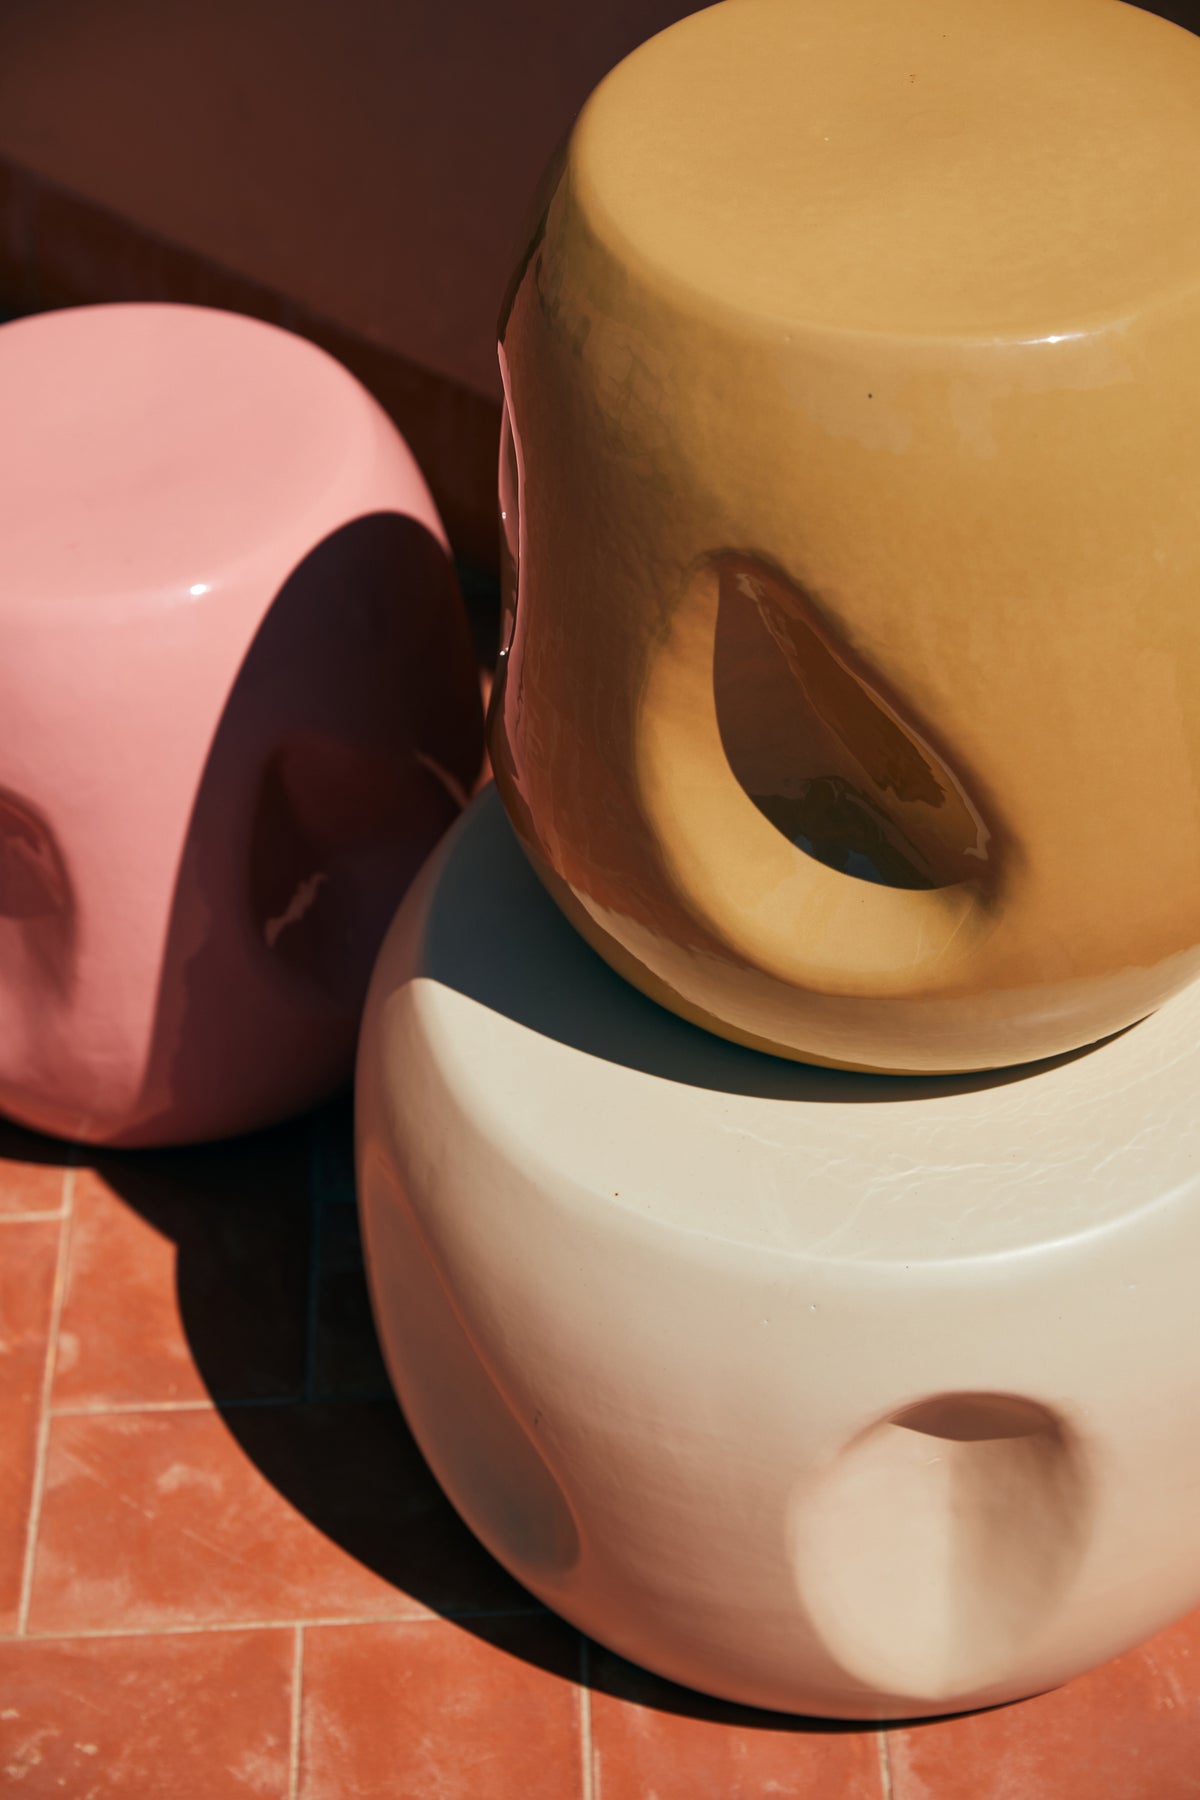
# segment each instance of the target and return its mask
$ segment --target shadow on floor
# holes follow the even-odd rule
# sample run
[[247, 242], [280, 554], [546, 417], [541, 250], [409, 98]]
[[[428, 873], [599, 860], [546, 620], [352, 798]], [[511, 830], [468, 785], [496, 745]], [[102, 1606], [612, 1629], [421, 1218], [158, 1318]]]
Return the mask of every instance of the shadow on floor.
[[[122, 1200], [177, 1246], [177, 1302], [194, 1362], [242, 1451], [290, 1504], [355, 1559], [427, 1607], [477, 1637], [492, 1641], [503, 1616], [541, 1610], [474, 1539], [436, 1487], [390, 1391], [371, 1321], [354, 1201], [351, 1103], [344, 1096], [293, 1125], [221, 1145], [176, 1151], [126, 1152], [87, 1157]], [[720, 1703], [652, 1676], [600, 1647], [588, 1646], [576, 1678], [637, 1705], [751, 1729], [822, 1733], [873, 1729], [873, 1725], [791, 1717]], [[562, 1637], [530, 1632], [508, 1647], [554, 1673], [563, 1674]]]

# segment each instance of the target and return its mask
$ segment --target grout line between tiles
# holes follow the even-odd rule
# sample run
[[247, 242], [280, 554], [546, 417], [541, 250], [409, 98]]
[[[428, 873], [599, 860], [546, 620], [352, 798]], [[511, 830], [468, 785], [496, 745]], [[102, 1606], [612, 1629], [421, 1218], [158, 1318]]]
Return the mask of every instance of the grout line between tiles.
[[217, 1403], [211, 1400], [191, 1399], [192, 1400], [77, 1403], [69, 1403], [52, 1408], [52, 1415], [57, 1418], [69, 1418], [119, 1416], [144, 1413], [209, 1412], [217, 1410]]
[[62, 1208], [56, 1210], [48, 1211], [31, 1210], [4, 1213], [0, 1214], [0, 1226], [61, 1221], [67, 1216]]
[[0, 1646], [16, 1643], [42, 1643], [115, 1638], [146, 1638], [251, 1631], [284, 1631], [302, 1626], [304, 1630], [370, 1626], [394, 1626], [421, 1628], [443, 1624], [457, 1624], [480, 1620], [497, 1620], [545, 1616], [545, 1608], [539, 1606], [460, 1610], [444, 1613], [337, 1615], [302, 1619], [234, 1619], [139, 1626], [90, 1627], [20, 1633], [0, 1634]]
[[587, 1636], [580, 1632], [579, 1665], [579, 1721], [582, 1800], [597, 1800], [593, 1751], [590, 1674], [590, 1645]]
[[301, 1735], [303, 1692], [304, 1643], [304, 1625], [296, 1624], [295, 1631], [292, 1676], [289, 1757], [289, 1800], [298, 1800], [300, 1789], [301, 1763]]
[[51, 1397], [57, 1362], [59, 1333], [65, 1293], [72, 1221], [76, 1168], [73, 1155], [64, 1172], [62, 1196], [63, 1203], [52, 1295], [50, 1324], [45, 1355], [36, 1441], [33, 1485], [30, 1497], [16, 1635], [27, 1636], [37, 1544], [43, 1499], [51, 1422]]
[[893, 1790], [888, 1733], [886, 1728], [880, 1728], [876, 1733], [877, 1751], [883, 1800], [893, 1800]]
[[299, 1395], [229, 1399], [198, 1399], [68, 1403], [51, 1409], [53, 1416], [62, 1418], [99, 1417], [145, 1413], [218, 1412], [255, 1408], [300, 1406], [304, 1398]]
[[[145, 1413], [223, 1412], [252, 1409], [300, 1407], [308, 1403], [302, 1393], [271, 1396], [168, 1400], [92, 1401], [69, 1402], [51, 1407], [52, 1417], [65, 1418], [120, 1416]], [[333, 1408], [375, 1405], [393, 1400], [392, 1391], [381, 1387], [353, 1390], [321, 1397], [312, 1403]]]

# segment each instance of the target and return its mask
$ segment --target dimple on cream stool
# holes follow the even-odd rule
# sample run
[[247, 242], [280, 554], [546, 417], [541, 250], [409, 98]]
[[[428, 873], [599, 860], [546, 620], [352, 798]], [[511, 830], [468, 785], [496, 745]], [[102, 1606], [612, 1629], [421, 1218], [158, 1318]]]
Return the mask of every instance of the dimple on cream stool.
[[100, 1143], [143, 1144], [206, 1138], [260, 1126], [311, 1103], [347, 1077], [373, 955], [407, 881], [458, 809], [482, 761], [482, 705], [442, 524], [414, 459], [380, 407], [337, 362], [297, 337], [250, 319], [184, 306], [112, 306], [53, 313], [0, 328], [0, 1112], [35, 1128]]
[[1144, 1023], [1084, 1054], [1001, 1074], [906, 1080], [813, 1069], [762, 1056], [701, 1032], [641, 997], [591, 952], [545, 896], [490, 791], [469, 810], [413, 888], [387, 939], [372, 983], [359, 1054], [359, 1187], [375, 1309], [393, 1380], [424, 1454], [462, 1516], [494, 1554], [545, 1602], [618, 1651], [673, 1679], [738, 1701], [843, 1717], [916, 1716], [1000, 1701], [1052, 1686], [1147, 1635], [1200, 1600], [1200, 1447], [1195, 1275], [1200, 1249], [1200, 991], [1191, 989]]

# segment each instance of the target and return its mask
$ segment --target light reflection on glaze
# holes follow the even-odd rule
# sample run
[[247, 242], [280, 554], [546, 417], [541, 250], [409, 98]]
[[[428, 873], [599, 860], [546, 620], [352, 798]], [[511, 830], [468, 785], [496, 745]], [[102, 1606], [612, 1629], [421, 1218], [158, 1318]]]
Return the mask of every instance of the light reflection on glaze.
[[830, 643], [804, 590], [761, 558], [730, 553], [707, 560], [696, 578], [716, 581], [719, 593], [713, 664], [716, 711], [724, 749], [737, 779], [758, 807], [786, 837], [830, 867], [887, 886], [928, 889], [979, 878], [987, 861], [990, 834], [956, 776]]

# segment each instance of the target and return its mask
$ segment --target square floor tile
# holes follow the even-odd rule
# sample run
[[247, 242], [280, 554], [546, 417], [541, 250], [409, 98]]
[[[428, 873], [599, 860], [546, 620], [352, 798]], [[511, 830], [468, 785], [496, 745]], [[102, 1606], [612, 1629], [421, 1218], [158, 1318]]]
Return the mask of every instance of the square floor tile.
[[418, 1616], [429, 1610], [513, 1607], [531, 1604], [458, 1522], [417, 1453], [392, 1402], [371, 1405], [279, 1406], [57, 1417], [52, 1424], [29, 1628], [44, 1632], [296, 1619]]
[[216, 1398], [222, 1400], [299, 1395], [305, 1379], [308, 1300], [309, 1197], [306, 1129], [302, 1127], [202, 1150], [107, 1158], [76, 1176], [67, 1278], [53, 1404], [74, 1407]]
[[794, 1719], [725, 1704], [664, 1682], [594, 1645], [590, 1651], [593, 1800], [749, 1800], [883, 1800], [879, 1736], [874, 1729]]
[[58, 1221], [9, 1223], [0, 1228], [0, 1401], [40, 1399], [51, 1318], [52, 1298], [61, 1227]]
[[225, 1417], [246, 1455], [331, 1546], [335, 1544], [360, 1581], [368, 1572], [385, 1593], [370, 1610], [378, 1616], [524, 1610], [538, 1605], [479, 1544], [446, 1500], [415, 1444], [395, 1400], [230, 1411]]
[[60, 1227], [59, 1223], [4, 1224], [0, 1229], [0, 1633], [15, 1628], [24, 1566], [26, 1532], [33, 1485], [40, 1410]]
[[0, 1790], [32, 1800], [59, 1795], [74, 1800], [278, 1800], [288, 1795], [293, 1634], [287, 1630], [178, 1636], [0, 1644]]
[[59, 1212], [62, 1208], [66, 1175], [71, 1151], [67, 1145], [25, 1131], [0, 1119], [0, 1222], [6, 1215]]
[[576, 1800], [581, 1794], [577, 1635], [545, 1614], [537, 1618], [487, 1622], [469, 1630], [441, 1622], [352, 1628], [318, 1627], [305, 1633], [300, 1800]]
[[1200, 1800], [1200, 1616], [1199, 1612], [1142, 1647], [1050, 1694], [984, 1713], [913, 1727], [889, 1734], [893, 1800]]

